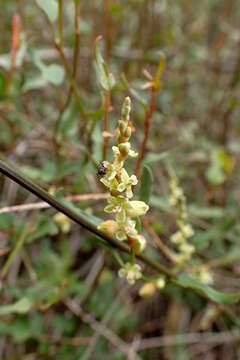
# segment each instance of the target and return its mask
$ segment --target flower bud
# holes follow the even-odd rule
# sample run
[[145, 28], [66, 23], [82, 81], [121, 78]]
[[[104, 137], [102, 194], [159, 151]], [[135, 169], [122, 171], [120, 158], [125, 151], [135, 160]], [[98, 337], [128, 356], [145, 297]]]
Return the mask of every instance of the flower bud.
[[138, 235], [132, 236], [130, 238], [130, 243], [131, 247], [135, 254], [139, 254], [143, 252], [145, 250], [147, 243], [147, 242], [144, 236], [139, 234]]
[[172, 241], [172, 243], [180, 245], [178, 244], [180, 244], [184, 243], [185, 239], [184, 236], [181, 231], [179, 231], [175, 232], [172, 236], [171, 234], [170, 240]]
[[126, 97], [123, 104], [122, 109], [121, 115], [123, 120], [125, 121], [129, 121], [129, 116], [131, 108], [131, 101], [129, 97]]
[[124, 132], [124, 137], [128, 138], [129, 139], [131, 135], [132, 132], [131, 127], [128, 126]]
[[156, 286], [152, 281], [151, 283], [147, 283], [142, 286], [139, 291], [139, 295], [144, 298], [146, 297], [150, 297], [154, 295], [156, 291]]
[[117, 197], [118, 196], [122, 193], [114, 189], [111, 189], [110, 192], [111, 196]]
[[99, 226], [98, 224], [98, 229], [102, 231], [107, 235], [113, 237], [117, 232], [119, 227], [118, 226], [117, 222], [113, 220], [109, 220], [102, 222]]
[[128, 142], [124, 143], [120, 143], [118, 146], [120, 153], [123, 157], [126, 157], [128, 155], [130, 148], [130, 143]]
[[66, 234], [70, 231], [72, 222], [67, 216], [62, 213], [58, 213], [54, 216], [54, 220], [57, 225], [59, 225], [60, 228], [62, 232]]
[[155, 283], [157, 288], [159, 289], [163, 289], [165, 287], [166, 283], [166, 281], [164, 277], [159, 277], [156, 281]]
[[130, 201], [129, 206], [126, 210], [128, 216], [133, 217], [143, 216], [148, 211], [149, 207], [145, 202], [141, 201]]
[[119, 126], [120, 134], [123, 135], [124, 134], [127, 128], [127, 124], [122, 120], [119, 120], [118, 124], [119, 122]]

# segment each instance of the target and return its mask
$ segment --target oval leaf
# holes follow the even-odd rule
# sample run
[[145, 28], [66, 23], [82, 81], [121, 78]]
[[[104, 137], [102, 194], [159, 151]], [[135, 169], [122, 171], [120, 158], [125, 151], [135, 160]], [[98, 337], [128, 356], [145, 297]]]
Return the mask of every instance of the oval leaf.
[[148, 204], [152, 193], [153, 185], [153, 176], [151, 168], [149, 166], [145, 165], [143, 169], [141, 180], [140, 196], [141, 200]]
[[173, 282], [180, 286], [185, 288], [189, 288], [194, 290], [201, 294], [205, 297], [217, 303], [222, 304], [228, 304], [230, 305], [239, 302], [240, 298], [240, 292], [232, 293], [221, 292], [201, 283], [187, 274], [184, 274], [180, 276], [178, 280], [174, 280]]
[[31, 308], [32, 306], [32, 302], [27, 297], [23, 297], [22, 299], [13, 304], [0, 307], [0, 315], [5, 315], [13, 313], [24, 314], [28, 312]]
[[58, 5], [56, 0], [36, 0], [37, 5], [45, 12], [51, 22], [57, 21], [56, 20], [58, 16]]

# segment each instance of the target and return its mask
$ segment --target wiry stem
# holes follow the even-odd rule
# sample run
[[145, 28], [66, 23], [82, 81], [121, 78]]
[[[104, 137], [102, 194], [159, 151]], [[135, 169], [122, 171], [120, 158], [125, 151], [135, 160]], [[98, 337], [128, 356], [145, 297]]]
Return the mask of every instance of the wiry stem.
[[[105, 98], [105, 106], [104, 123], [104, 129], [105, 135], [108, 135], [106, 134], [108, 131], [108, 124], [109, 112], [111, 97], [110, 91], [106, 91]], [[107, 155], [107, 149], [109, 141], [109, 138], [106, 136], [104, 138], [103, 158], [103, 160], [105, 160]]]
[[62, 0], [58, 0], [58, 23], [59, 39], [59, 43], [60, 47], [63, 47], [63, 17], [62, 4]]
[[[78, 66], [79, 54], [79, 40], [80, 36], [79, 27], [79, 6], [76, 2], [75, 5], [75, 40], [73, 58], [73, 65], [72, 76], [76, 83], [77, 70]], [[60, 110], [59, 113], [58, 117], [55, 123], [54, 132], [54, 142], [56, 146], [57, 159], [59, 157], [58, 154], [59, 149], [58, 138], [59, 129], [61, 124], [61, 120], [62, 120], [64, 114], [68, 108], [71, 102], [73, 93], [73, 86], [71, 83], [68, 93], [67, 98]], [[59, 45], [62, 49], [61, 41], [59, 41]]]
[[152, 123], [152, 119], [156, 108], [157, 92], [153, 87], [151, 90], [151, 101], [150, 106], [147, 112], [146, 113], [144, 129], [144, 136], [143, 140], [139, 154], [135, 170], [135, 175], [138, 177], [146, 152], [146, 148], [148, 139], [150, 132]]

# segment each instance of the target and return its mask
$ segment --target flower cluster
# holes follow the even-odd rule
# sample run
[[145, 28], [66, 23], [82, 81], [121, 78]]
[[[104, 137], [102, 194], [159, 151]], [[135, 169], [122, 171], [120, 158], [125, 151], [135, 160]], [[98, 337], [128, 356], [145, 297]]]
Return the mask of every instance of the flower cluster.
[[153, 280], [150, 282], [148, 282], [141, 287], [139, 291], [139, 295], [142, 297], [149, 297], [153, 296], [156, 292], [157, 290], [161, 290], [165, 287], [166, 283], [165, 277], [161, 276], [155, 280]]
[[[104, 210], [108, 213], [115, 213], [115, 220], [108, 220], [100, 224], [98, 228], [109, 235], [114, 236], [120, 241], [128, 241], [132, 250], [136, 253], [142, 252], [146, 246], [146, 241], [143, 235], [139, 234], [136, 228], [136, 218], [143, 215], [148, 211], [149, 207], [147, 204], [142, 201], [131, 200], [133, 196], [132, 187], [138, 183], [137, 177], [134, 175], [129, 176], [124, 166], [126, 160], [129, 156], [136, 157], [137, 155], [131, 148], [130, 140], [132, 129], [129, 120], [131, 105], [130, 97], [126, 97], [123, 104], [121, 118], [118, 122], [117, 137], [118, 146], [114, 146], [112, 147], [114, 158], [113, 162], [104, 161], [103, 165], [106, 170], [104, 176], [99, 180], [109, 189], [110, 197], [107, 199], [108, 203]], [[134, 271], [126, 264], [120, 274], [125, 275], [130, 283], [139, 277], [133, 275]], [[133, 267], [140, 266], [131, 264]]]
[[66, 234], [70, 232], [71, 227], [72, 223], [71, 219], [62, 213], [58, 212], [53, 218], [55, 222], [60, 228], [62, 232]]
[[193, 245], [189, 244], [188, 240], [194, 235], [194, 231], [192, 227], [188, 222], [188, 217], [186, 203], [186, 198], [184, 194], [182, 189], [180, 188], [178, 179], [173, 171], [174, 170], [170, 170], [170, 185], [171, 195], [169, 199], [170, 205], [177, 210], [177, 217], [178, 215], [177, 223], [178, 229], [170, 238], [173, 244], [177, 246], [179, 253], [175, 255], [175, 259], [179, 264], [183, 264], [189, 261], [191, 257], [195, 250]]
[[126, 277], [127, 280], [130, 285], [134, 284], [136, 279], [137, 280], [140, 279], [142, 276], [141, 269], [140, 265], [136, 264], [133, 264], [129, 262], [127, 262], [119, 271], [119, 277]]
[[205, 285], [212, 285], [214, 281], [213, 276], [213, 275], [206, 266], [202, 265], [203, 266], [200, 266], [194, 275], [197, 280], [198, 280]]

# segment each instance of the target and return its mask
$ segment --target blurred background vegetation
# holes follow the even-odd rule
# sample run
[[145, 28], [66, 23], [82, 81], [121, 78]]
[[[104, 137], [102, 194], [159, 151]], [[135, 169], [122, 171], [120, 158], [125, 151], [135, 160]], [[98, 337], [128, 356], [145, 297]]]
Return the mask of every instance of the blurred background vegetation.
[[[169, 205], [169, 178], [167, 167], [169, 163], [174, 168], [187, 199], [191, 223], [195, 231], [192, 241], [196, 249], [197, 260], [192, 259], [195, 266], [202, 264], [211, 272], [215, 288], [227, 292], [239, 291], [240, 227], [239, 187], [240, 133], [239, 109], [240, 87], [240, 5], [238, 0], [93, 0], [89, 1], [21, 0], [0, 0], [0, 153], [33, 180], [60, 198], [71, 195], [75, 209], [105, 219], [103, 211], [105, 204], [103, 189], [96, 174], [98, 164], [102, 159], [104, 118], [106, 93], [102, 90], [95, 71], [94, 52], [96, 38], [101, 34], [100, 48], [109, 70], [114, 74], [116, 82], [111, 91], [109, 122], [110, 132], [116, 127], [124, 97], [129, 95], [132, 100], [133, 141], [135, 149], [140, 149], [144, 134], [144, 123], [151, 101], [151, 92], [146, 87], [146, 72], [155, 76], [158, 67], [160, 50], [166, 56], [166, 67], [162, 80], [162, 88], [158, 95], [144, 162], [153, 170], [153, 190], [150, 200], [150, 210], [146, 217], [149, 231], [144, 230], [150, 246], [147, 252], [154, 259], [171, 268], [172, 264], [157, 250], [151, 231], [169, 247], [169, 236], [176, 230], [176, 217]], [[60, 360], [89, 359], [240, 359], [239, 338], [240, 314], [238, 305], [218, 304], [202, 297], [195, 292], [170, 285], [146, 300], [138, 295], [139, 284], [129, 287], [125, 281], [117, 277], [117, 265], [98, 243], [96, 237], [56, 215], [56, 210], [35, 208], [31, 205], [27, 208], [13, 209], [0, 213], [0, 264], [1, 268], [0, 313], [0, 359], [56, 359]], [[39, 203], [36, 198], [1, 175], [1, 207]], [[135, 160], [130, 162], [129, 169], [135, 169]], [[62, 3], [62, 19], [58, 8]]]

